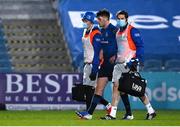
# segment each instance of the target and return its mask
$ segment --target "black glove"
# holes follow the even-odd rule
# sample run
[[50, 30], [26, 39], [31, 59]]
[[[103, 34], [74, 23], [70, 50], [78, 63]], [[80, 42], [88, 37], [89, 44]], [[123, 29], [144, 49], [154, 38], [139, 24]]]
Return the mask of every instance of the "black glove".
[[127, 64], [127, 65], [130, 69], [132, 71], [137, 71], [137, 66], [140, 64], [138, 59], [136, 58], [132, 58]]
[[96, 79], [96, 74], [92, 73], [89, 75], [89, 77], [91, 81], [95, 81]]

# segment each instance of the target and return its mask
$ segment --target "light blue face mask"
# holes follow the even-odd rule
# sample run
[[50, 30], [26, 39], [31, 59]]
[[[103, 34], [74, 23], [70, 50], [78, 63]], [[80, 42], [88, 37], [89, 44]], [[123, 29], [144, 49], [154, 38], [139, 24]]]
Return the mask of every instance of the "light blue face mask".
[[123, 27], [127, 24], [125, 19], [121, 20], [118, 19], [117, 21], [117, 25], [121, 27]]
[[87, 23], [83, 23], [83, 28], [88, 28], [88, 27]]

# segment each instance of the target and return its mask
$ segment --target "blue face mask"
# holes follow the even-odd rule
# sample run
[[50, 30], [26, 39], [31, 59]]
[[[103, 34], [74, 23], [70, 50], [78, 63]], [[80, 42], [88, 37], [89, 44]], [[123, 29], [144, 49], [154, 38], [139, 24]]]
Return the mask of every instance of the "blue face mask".
[[88, 28], [88, 25], [85, 23], [83, 23], [83, 28]]
[[117, 25], [121, 27], [123, 27], [127, 24], [126, 21], [127, 20], [119, 20], [118, 18], [117, 23]]

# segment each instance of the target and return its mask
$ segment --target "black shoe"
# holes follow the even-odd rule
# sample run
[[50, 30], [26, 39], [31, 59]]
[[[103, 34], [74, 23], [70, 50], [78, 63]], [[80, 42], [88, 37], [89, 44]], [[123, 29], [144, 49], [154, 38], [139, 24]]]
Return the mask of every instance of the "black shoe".
[[106, 115], [106, 116], [99, 118], [102, 120], [115, 120], [116, 118], [109, 115]]
[[122, 119], [123, 120], [133, 120], [134, 118], [134, 116], [132, 115], [125, 114]]
[[151, 120], [156, 117], [157, 114], [155, 112], [151, 114], [148, 113], [146, 117], [146, 120]]

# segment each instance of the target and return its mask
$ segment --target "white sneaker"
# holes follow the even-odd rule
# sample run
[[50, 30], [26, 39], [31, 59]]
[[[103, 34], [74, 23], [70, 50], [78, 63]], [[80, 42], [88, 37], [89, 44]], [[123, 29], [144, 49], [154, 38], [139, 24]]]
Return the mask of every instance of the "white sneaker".
[[83, 118], [89, 120], [93, 119], [92, 118], [92, 115], [88, 114], [82, 117]]
[[121, 119], [126, 120], [133, 120], [134, 118], [134, 116], [132, 115], [123, 115], [125, 116]]
[[90, 120], [92, 119], [92, 115], [91, 115], [86, 111], [81, 111], [83, 112], [76, 111], [75, 113], [81, 118], [83, 119]]

